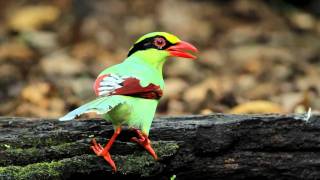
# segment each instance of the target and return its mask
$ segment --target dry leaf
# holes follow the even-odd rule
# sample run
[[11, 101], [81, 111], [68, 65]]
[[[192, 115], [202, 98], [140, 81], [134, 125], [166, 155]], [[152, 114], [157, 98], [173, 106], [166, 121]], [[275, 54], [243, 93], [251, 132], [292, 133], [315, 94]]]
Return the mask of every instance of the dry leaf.
[[257, 100], [258, 101], [253, 101], [241, 104], [233, 108], [228, 112], [230, 113], [235, 114], [239, 114], [256, 113], [280, 113], [284, 112], [280, 106], [280, 105], [277, 104], [269, 101]]
[[23, 99], [36, 105], [43, 107], [48, 107], [48, 100], [46, 97], [50, 90], [50, 85], [47, 83], [41, 82], [40, 82], [33, 84], [29, 85], [23, 89], [21, 95]]
[[16, 59], [26, 61], [34, 60], [33, 59], [35, 55], [33, 51], [24, 44], [23, 43], [15, 42], [14, 41], [12, 42], [6, 43], [1, 45], [0, 48], [0, 60], [11, 59]]
[[10, 16], [9, 21], [9, 26], [13, 29], [19, 31], [26, 31], [35, 30], [40, 28], [44, 25], [52, 23], [57, 20], [60, 14], [60, 10], [57, 7], [48, 5], [44, 5], [40, 6], [27, 6], [19, 9]]

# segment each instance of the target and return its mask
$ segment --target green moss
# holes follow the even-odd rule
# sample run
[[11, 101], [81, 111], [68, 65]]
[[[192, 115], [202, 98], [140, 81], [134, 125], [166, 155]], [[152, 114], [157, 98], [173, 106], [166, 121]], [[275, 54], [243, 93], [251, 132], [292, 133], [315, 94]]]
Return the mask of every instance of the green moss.
[[16, 166], [0, 167], [0, 177], [3, 177], [9, 179], [14, 179], [18, 180], [23, 179], [57, 179], [61, 177], [61, 173], [59, 170], [60, 167], [64, 164], [58, 161], [59, 162], [41, 163], [39, 163], [28, 165], [24, 167]]
[[47, 146], [53, 146], [58, 145], [62, 143], [66, 143], [72, 141], [72, 140], [76, 141], [77, 140], [76, 137], [70, 137], [66, 135], [63, 135], [55, 134], [53, 135], [47, 136], [35, 137], [31, 136], [23, 137], [22, 136], [17, 138], [12, 141], [5, 142], [5, 143], [0, 145], [0, 150], [3, 150], [15, 148], [28, 148], [35, 147], [40, 145], [44, 147]]
[[52, 136], [48, 137], [44, 136], [40, 138], [28, 137], [21, 137], [20, 141], [21, 140], [22, 141], [21, 143], [25, 145], [29, 145], [32, 146], [32, 147], [41, 145], [42, 146], [52, 146], [60, 144], [64, 142], [70, 141], [71, 140], [67, 137], [63, 136]]
[[135, 154], [124, 156], [117, 156], [115, 159], [116, 163], [117, 161], [118, 170], [123, 174], [140, 174], [142, 177], [149, 176], [153, 170], [154, 169], [149, 169], [152, 168], [154, 166], [160, 166], [159, 162], [157, 162], [154, 160], [153, 160], [151, 156], [147, 154], [137, 156], [136, 152]]
[[9, 165], [16, 164], [14, 165], [19, 165], [30, 164], [43, 161], [49, 161], [53, 160], [58, 157], [69, 157], [91, 152], [87, 143], [74, 142], [72, 143], [66, 143], [55, 146], [40, 148], [33, 147], [31, 148], [23, 149], [19, 148], [15, 149], [11, 148], [10, 149], [6, 149], [3, 153], [4, 158], [0, 158], [0, 166]]
[[169, 157], [175, 154], [179, 148], [179, 146], [176, 142], [162, 141], [158, 141], [157, 143], [153, 144], [153, 146], [158, 155], [158, 156], [162, 158]]
[[20, 149], [23, 149], [23, 151], [28, 150], [32, 150], [33, 152], [36, 148], [43, 149], [38, 147], [51, 147], [49, 146], [56, 147], [62, 147], [59, 149], [66, 149], [64, 148], [74, 144], [76, 142], [66, 143], [68, 142], [64, 143], [63, 141], [52, 141], [52, 139], [50, 138], [46, 140], [42, 140], [38, 139], [30, 140], [28, 137], [26, 141], [26, 139], [20, 139], [19, 142], [6, 142], [6, 144], [0, 145], [0, 150], [8, 152], [10, 151], [14, 151], [15, 153], [20, 152]]
[[[92, 171], [101, 170], [102, 165], [103, 169], [102, 170], [111, 171], [111, 170], [103, 160], [99, 158], [94, 155], [83, 155], [81, 156], [77, 156], [70, 158], [66, 158], [62, 160], [58, 161], [45, 162], [30, 164], [26, 166], [14, 166], [0, 167], [0, 179], [5, 176], [5, 179], [13, 179], [17, 180], [24, 179], [58, 179], [67, 178], [73, 173], [86, 173]], [[103, 167], [101, 162], [103, 162]]]
[[[104, 159], [93, 154], [89, 155], [85, 154], [80, 156], [75, 156], [71, 158], [66, 158], [58, 161], [44, 162], [31, 164], [24, 166], [12, 166], [0, 167], [0, 178], [9, 179], [56, 179], [67, 178], [71, 175], [75, 173], [79, 174], [84, 173], [86, 174], [91, 172], [102, 171], [106, 172], [111, 173], [111, 168]], [[160, 141], [153, 144], [153, 146], [158, 155], [160, 160], [156, 161], [145, 151], [143, 149], [135, 151], [133, 154], [123, 155], [111, 155], [115, 162], [118, 168], [118, 173], [125, 174], [139, 175], [143, 177], [148, 177], [157, 175], [154, 173], [161, 173], [161, 169], [164, 169], [164, 166], [161, 162], [162, 160], [175, 154], [179, 147], [176, 143], [170, 142], [164, 142]], [[74, 145], [70, 143], [71, 144], [60, 145], [57, 149], [64, 148], [69, 148], [69, 145], [72, 147]], [[19, 149], [14, 150], [17, 154], [25, 152], [25, 150]], [[30, 148], [29, 153], [32, 154], [35, 150]]]
[[143, 177], [152, 176], [156, 175], [153, 173], [157, 172], [160, 173], [159, 169], [163, 169], [162, 165], [163, 166], [160, 162], [164, 159], [173, 155], [176, 153], [179, 147], [178, 144], [171, 142], [166, 142], [160, 141], [153, 144], [153, 147], [157, 154], [159, 158], [159, 161], [155, 161], [146, 151], [137, 151], [132, 154], [124, 156], [117, 156], [115, 159], [116, 164], [117, 162], [119, 172], [123, 173], [124, 174], [139, 174]]

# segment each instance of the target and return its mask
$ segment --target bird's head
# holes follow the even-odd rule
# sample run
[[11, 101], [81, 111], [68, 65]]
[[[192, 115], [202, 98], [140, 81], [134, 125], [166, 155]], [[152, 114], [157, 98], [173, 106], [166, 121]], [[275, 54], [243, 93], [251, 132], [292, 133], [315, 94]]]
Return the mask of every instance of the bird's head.
[[186, 51], [196, 52], [198, 51], [196, 47], [195, 47], [189, 43], [181, 40], [177, 37], [176, 36], [169, 33], [163, 32], [153, 32], [145, 35], [139, 38], [134, 44], [131, 48], [128, 54], [128, 58], [129, 57], [133, 55], [137, 55], [141, 57], [145, 57], [150, 61], [162, 61], [171, 56], [178, 57], [188, 58], [192, 59], [196, 59], [196, 56], [192, 55]]

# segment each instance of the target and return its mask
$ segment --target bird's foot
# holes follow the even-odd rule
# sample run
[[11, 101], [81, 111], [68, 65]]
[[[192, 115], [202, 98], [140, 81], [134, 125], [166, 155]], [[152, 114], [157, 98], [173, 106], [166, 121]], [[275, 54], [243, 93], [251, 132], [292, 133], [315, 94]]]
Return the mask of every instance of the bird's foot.
[[138, 143], [140, 145], [146, 149], [151, 155], [155, 160], [158, 160], [158, 157], [151, 145], [150, 141], [147, 135], [143, 135], [139, 130], [136, 130], [137, 134], [138, 134], [139, 138], [135, 137], [131, 138], [131, 141], [134, 142]]
[[92, 139], [93, 146], [91, 146], [91, 148], [95, 153], [98, 156], [103, 156], [103, 157], [109, 164], [112, 168], [112, 169], [115, 173], [117, 170], [116, 166], [110, 155], [109, 150], [108, 150], [104, 148], [98, 143], [97, 143], [95, 139]]

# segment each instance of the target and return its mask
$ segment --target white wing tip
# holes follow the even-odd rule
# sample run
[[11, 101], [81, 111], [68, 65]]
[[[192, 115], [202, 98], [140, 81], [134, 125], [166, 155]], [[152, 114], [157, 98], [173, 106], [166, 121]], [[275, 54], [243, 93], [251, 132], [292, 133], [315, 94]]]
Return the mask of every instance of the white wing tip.
[[62, 117], [57, 120], [62, 121], [67, 121], [74, 120], [74, 118], [65, 116]]
[[312, 111], [310, 106], [308, 110], [308, 111], [305, 115], [304, 121], [308, 122], [312, 116]]

